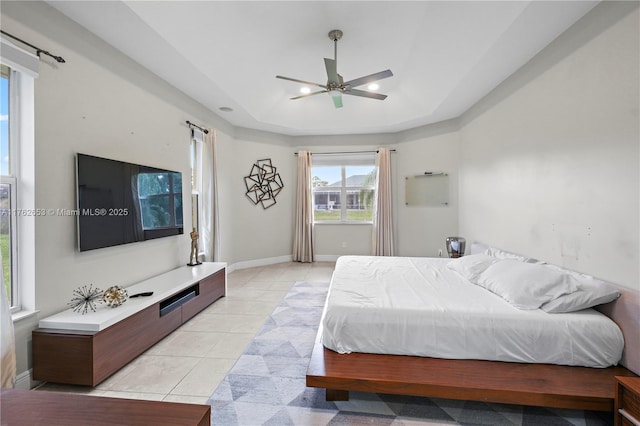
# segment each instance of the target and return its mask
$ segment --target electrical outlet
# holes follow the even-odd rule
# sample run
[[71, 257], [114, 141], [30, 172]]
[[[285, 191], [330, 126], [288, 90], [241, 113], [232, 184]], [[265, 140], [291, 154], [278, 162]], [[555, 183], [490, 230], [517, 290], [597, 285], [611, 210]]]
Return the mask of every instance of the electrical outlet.
[[439, 249], [438, 252], [438, 256], [441, 257], [442, 257], [442, 249]]

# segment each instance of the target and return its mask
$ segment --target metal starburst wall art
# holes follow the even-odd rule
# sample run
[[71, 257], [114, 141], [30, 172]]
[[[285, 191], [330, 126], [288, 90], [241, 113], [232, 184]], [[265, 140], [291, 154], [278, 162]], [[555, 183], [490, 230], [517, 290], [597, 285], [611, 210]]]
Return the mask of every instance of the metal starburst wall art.
[[272, 165], [271, 159], [260, 159], [252, 167], [249, 176], [244, 177], [246, 187], [246, 191], [245, 195], [252, 201], [255, 206], [260, 202], [264, 210], [276, 204], [276, 197], [284, 187], [284, 185], [279, 173], [277, 173], [277, 168]]
[[85, 315], [90, 308], [94, 313], [96, 310], [96, 306], [98, 303], [102, 303], [103, 291], [98, 288], [93, 288], [91, 283], [87, 289], [86, 285], [78, 288], [73, 291], [74, 296], [68, 304], [68, 305], [72, 307], [74, 312], [79, 312]]

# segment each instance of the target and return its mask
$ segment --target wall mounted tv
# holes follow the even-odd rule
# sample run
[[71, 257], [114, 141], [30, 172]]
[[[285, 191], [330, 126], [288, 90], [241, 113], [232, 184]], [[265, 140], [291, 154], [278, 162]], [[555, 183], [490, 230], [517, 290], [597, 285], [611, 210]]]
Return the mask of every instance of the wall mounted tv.
[[85, 251], [175, 235], [183, 234], [182, 173], [82, 154], [77, 154], [76, 161], [78, 240], [79, 251]]

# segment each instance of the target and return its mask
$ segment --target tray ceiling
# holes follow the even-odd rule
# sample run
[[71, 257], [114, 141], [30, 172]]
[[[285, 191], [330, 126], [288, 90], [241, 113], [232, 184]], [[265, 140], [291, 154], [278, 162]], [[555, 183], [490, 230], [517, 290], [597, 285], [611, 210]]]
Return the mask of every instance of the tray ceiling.
[[[47, 1], [52, 6], [189, 96], [203, 104], [235, 126], [292, 135], [362, 134], [395, 132], [458, 117], [529, 60], [596, 5], [598, 1], [406, 1], [346, 1], [57, 1]], [[347, 80], [390, 68], [395, 76], [380, 81], [378, 92], [389, 96], [384, 101], [348, 96], [343, 97], [344, 108], [335, 109], [329, 95], [323, 94], [293, 101], [288, 98], [299, 95], [300, 84], [274, 78], [281, 75], [325, 84], [326, 76], [323, 57], [333, 58], [334, 48], [326, 33], [338, 28], [345, 33], [338, 46], [338, 72]], [[233, 112], [221, 112], [221, 107], [231, 107]]]

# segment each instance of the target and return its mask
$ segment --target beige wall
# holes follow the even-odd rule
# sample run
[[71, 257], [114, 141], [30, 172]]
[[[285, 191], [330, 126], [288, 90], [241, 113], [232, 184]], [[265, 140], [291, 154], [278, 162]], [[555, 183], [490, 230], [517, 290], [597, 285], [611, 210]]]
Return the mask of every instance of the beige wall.
[[[456, 236], [458, 232], [458, 193], [459, 131], [450, 131], [446, 133], [421, 137], [398, 144], [397, 162], [395, 170], [396, 192], [395, 191], [397, 246], [399, 256], [423, 256], [436, 257], [441, 249], [443, 257], [447, 256], [445, 241], [447, 236]], [[425, 172], [443, 172], [449, 174], [449, 204], [445, 206], [416, 206], [406, 205], [405, 194], [405, 177], [419, 175]]]
[[[66, 64], [60, 64], [44, 59], [40, 61], [40, 72], [35, 84], [35, 207], [45, 209], [75, 209], [75, 153], [83, 153], [176, 170], [190, 177], [188, 119], [226, 130], [233, 129], [209, 111], [137, 65], [42, 2], [5, 2], [2, 6], [1, 25], [4, 30], [42, 46], [65, 58]], [[185, 235], [80, 253], [76, 247], [76, 219], [72, 216], [46, 216], [36, 218], [35, 241], [35, 282], [24, 284], [34, 286], [36, 314], [15, 323], [16, 335], [17, 369], [19, 376], [30, 368], [30, 352], [31, 330], [37, 327], [38, 319], [66, 309], [74, 289], [89, 284], [102, 288], [114, 285], [128, 285], [183, 265], [188, 260], [189, 236]], [[185, 178], [183, 189], [184, 194], [190, 193], [189, 180]], [[190, 229], [190, 215], [185, 215], [185, 228]]]
[[466, 114], [461, 132], [460, 233], [470, 238], [542, 259], [603, 278], [628, 287], [640, 289], [639, 224], [639, 169], [639, 18], [637, 2], [603, 2]]
[[[231, 156], [221, 157], [221, 162], [226, 163], [226, 170], [220, 168], [219, 173], [224, 176], [227, 184], [222, 191], [229, 191], [227, 199], [230, 203], [226, 206], [220, 203], [221, 209], [226, 210], [227, 220], [222, 222], [224, 227], [229, 229], [232, 234], [230, 242], [234, 253], [228, 258], [235, 262], [242, 262], [291, 255], [293, 248], [293, 199], [295, 191], [295, 162], [294, 149], [289, 145], [277, 143], [264, 143], [235, 138], [233, 141]], [[249, 175], [253, 164], [259, 159], [271, 159], [272, 165], [276, 167], [285, 186], [276, 198], [276, 204], [265, 210], [260, 203], [256, 205], [245, 195], [246, 190], [244, 177]]]

